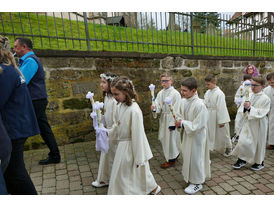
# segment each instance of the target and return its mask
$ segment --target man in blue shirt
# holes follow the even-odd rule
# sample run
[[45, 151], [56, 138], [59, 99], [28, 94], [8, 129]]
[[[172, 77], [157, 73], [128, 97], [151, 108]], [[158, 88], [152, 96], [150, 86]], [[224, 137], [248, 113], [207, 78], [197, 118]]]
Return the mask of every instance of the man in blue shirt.
[[39, 161], [39, 164], [44, 165], [54, 163], [59, 163], [61, 158], [60, 157], [60, 153], [56, 142], [55, 137], [48, 122], [46, 114], [46, 108], [48, 103], [47, 96], [44, 70], [41, 62], [37, 56], [36, 56], [32, 50], [32, 41], [27, 38], [21, 37], [15, 39], [14, 46], [14, 50], [16, 53], [16, 55], [20, 57], [19, 62], [19, 67], [25, 78], [32, 100], [40, 130], [40, 134], [47, 145], [50, 151], [47, 158]]

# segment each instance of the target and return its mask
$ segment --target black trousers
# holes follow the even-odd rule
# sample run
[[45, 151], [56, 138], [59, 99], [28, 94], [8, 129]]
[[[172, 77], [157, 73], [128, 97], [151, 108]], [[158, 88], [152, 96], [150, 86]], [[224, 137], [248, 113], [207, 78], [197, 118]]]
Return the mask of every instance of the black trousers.
[[36, 116], [40, 130], [40, 134], [44, 141], [48, 147], [50, 151], [48, 155], [51, 158], [60, 159], [60, 154], [56, 140], [54, 135], [48, 122], [47, 116], [46, 113], [46, 108], [48, 103], [47, 99], [42, 99], [38, 100], [34, 100], [32, 101], [36, 115]]
[[37, 192], [31, 179], [25, 167], [23, 154], [24, 148], [24, 144], [26, 140], [26, 138], [22, 138], [20, 139], [12, 140], [12, 150], [10, 159], [9, 164], [4, 174], [4, 176], [7, 188], [8, 193], [14, 195], [37, 195]]

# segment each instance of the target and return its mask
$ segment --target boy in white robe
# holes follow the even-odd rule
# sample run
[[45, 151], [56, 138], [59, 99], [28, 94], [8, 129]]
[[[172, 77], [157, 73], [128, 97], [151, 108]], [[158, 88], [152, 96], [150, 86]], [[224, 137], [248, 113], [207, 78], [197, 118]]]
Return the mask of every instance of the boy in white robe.
[[120, 77], [115, 79], [114, 79], [111, 85], [111, 90], [114, 98], [120, 103], [117, 109], [117, 121], [109, 132], [110, 135], [117, 134], [117, 139], [118, 143], [113, 164], [110, 180], [108, 191], [108, 195], [135, 195], [158, 194], [161, 189], [157, 184], [150, 170], [149, 161], [153, 156], [144, 130], [142, 110], [141, 110], [136, 102], [138, 98], [131, 81], [125, 77]]
[[267, 74], [268, 87], [267, 87], [263, 90], [266, 95], [270, 98], [271, 102], [270, 110], [268, 114], [269, 127], [268, 128], [268, 142], [267, 149], [274, 149], [274, 72]]
[[151, 106], [152, 111], [156, 110], [156, 114], [160, 114], [159, 123], [159, 129], [158, 138], [162, 145], [164, 155], [166, 162], [161, 164], [161, 168], [168, 168], [174, 165], [180, 153], [180, 144], [181, 146], [180, 134], [175, 128], [174, 121], [174, 117], [173, 117], [169, 107], [164, 101], [167, 97], [171, 98], [175, 113], [177, 113], [179, 106], [179, 104], [181, 97], [180, 93], [171, 85], [174, 81], [169, 73], [163, 73], [161, 76], [161, 84], [163, 88], [157, 95], [155, 102], [155, 106]]
[[[250, 81], [252, 78], [253, 77], [249, 74], [244, 74], [243, 79], [240, 86], [236, 92], [234, 99], [234, 101], [237, 106], [237, 108], [239, 108], [241, 104], [245, 101], [245, 90], [248, 89], [249, 96], [251, 96], [252, 92], [250, 87], [246, 87], [245, 84], [245, 83], [248, 79]], [[239, 135], [240, 130], [242, 126], [242, 122], [239, 121], [239, 117], [236, 115], [235, 119], [234, 128], [234, 132], [235, 132], [232, 138], [232, 142], [237, 141], [238, 141]]]
[[[108, 183], [110, 178], [111, 170], [114, 158], [117, 145], [117, 140], [116, 142], [115, 137], [109, 136], [109, 149], [107, 153], [101, 152], [98, 171], [98, 175], [96, 180], [92, 182], [92, 186], [97, 187], [101, 187], [108, 186]], [[111, 82], [116, 76], [115, 74], [108, 72], [110, 73], [104, 73], [100, 75], [101, 81], [100, 85], [103, 92], [104, 98], [104, 114], [105, 126], [107, 129], [111, 128], [115, 120], [114, 115], [116, 112], [117, 105], [117, 101], [113, 98], [110, 90], [110, 86]]]
[[236, 155], [238, 158], [237, 162], [233, 166], [233, 168], [238, 169], [246, 165], [247, 162], [254, 165], [250, 166], [252, 170], [260, 170], [264, 168], [264, 160], [266, 143], [268, 122], [267, 115], [270, 109], [270, 99], [262, 90], [264, 86], [265, 80], [262, 76], [257, 76], [252, 78], [251, 83], [251, 87], [253, 94], [251, 97], [250, 101], [245, 101], [240, 107], [238, 111], [240, 115], [243, 120], [243, 127], [239, 135], [239, 141], [234, 150], [233, 151], [233, 155]]
[[226, 156], [230, 156], [232, 151], [232, 145], [230, 136], [230, 132], [229, 125], [230, 119], [225, 100], [225, 95], [222, 91], [216, 84], [216, 79], [213, 74], [209, 74], [205, 79], [205, 84], [208, 89], [204, 96], [204, 102], [209, 112], [208, 131], [209, 147], [210, 151], [216, 150]]
[[197, 192], [202, 189], [202, 185], [205, 181], [206, 178], [210, 178], [210, 165], [209, 154], [208, 141], [206, 136], [207, 132], [208, 111], [202, 100], [198, 96], [196, 92], [197, 88], [197, 81], [193, 78], [188, 78], [182, 82], [181, 89], [181, 93], [183, 98], [181, 101], [178, 117], [178, 121], [175, 123], [177, 128], [183, 127], [184, 129], [182, 147], [183, 164], [182, 171], [183, 176], [185, 181], [191, 184], [184, 190], [188, 194], [193, 194]]

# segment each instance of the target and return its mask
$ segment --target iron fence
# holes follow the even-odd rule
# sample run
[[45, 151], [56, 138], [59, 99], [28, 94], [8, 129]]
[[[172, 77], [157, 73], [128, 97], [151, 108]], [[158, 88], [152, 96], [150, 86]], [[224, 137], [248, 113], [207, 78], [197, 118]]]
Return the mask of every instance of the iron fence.
[[22, 36], [31, 38], [34, 43], [34, 48], [41, 49], [80, 50], [103, 51], [119, 51], [136, 52], [159, 53], [181, 54], [198, 55], [234, 56], [274, 57], [274, 13], [268, 12], [258, 12], [236, 13], [232, 16], [224, 13], [202, 13], [194, 12], [190, 13], [172, 12], [86, 12], [79, 13], [73, 12], [38, 12], [34, 13], [18, 12], [2, 12], [0, 15], [0, 34], [9, 37], [12, 43], [16, 37]]

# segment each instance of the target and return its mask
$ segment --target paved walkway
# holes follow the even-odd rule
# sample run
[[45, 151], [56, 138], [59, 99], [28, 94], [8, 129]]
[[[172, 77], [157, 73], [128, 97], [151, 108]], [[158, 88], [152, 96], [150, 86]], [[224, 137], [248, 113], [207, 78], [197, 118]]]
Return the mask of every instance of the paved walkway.
[[[38, 160], [47, 157], [48, 149], [33, 150], [25, 152], [25, 162], [27, 168], [39, 194], [76, 195], [107, 195], [107, 187], [97, 189], [91, 186], [91, 182], [97, 177], [98, 165], [100, 153], [95, 151], [95, 141], [78, 143], [61, 146], [60, 149], [62, 160], [60, 164], [42, 166], [38, 165]], [[265, 167], [262, 171], [252, 171], [247, 165], [239, 170], [234, 170], [231, 165], [236, 161], [236, 157], [226, 157], [215, 152], [211, 153], [211, 172], [212, 178], [206, 181], [202, 190], [195, 194], [212, 195], [218, 194], [221, 195], [230, 194], [234, 195], [259, 194], [274, 194], [274, 150], [266, 150]], [[164, 160], [160, 143], [157, 139], [157, 134], [153, 133], [148, 135], [149, 142], [154, 156], [150, 161], [151, 170], [157, 182], [162, 188], [161, 195], [185, 195], [184, 189], [187, 185], [184, 181], [181, 174], [182, 160], [181, 156], [174, 167], [166, 169], [161, 169], [160, 165]]]

